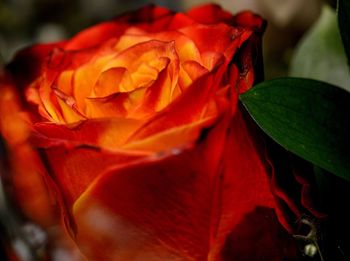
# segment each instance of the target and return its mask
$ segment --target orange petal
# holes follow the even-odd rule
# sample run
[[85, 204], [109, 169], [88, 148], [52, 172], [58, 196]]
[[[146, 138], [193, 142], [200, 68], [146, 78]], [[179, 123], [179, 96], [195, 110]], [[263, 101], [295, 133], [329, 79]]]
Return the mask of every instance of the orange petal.
[[29, 122], [25, 119], [20, 107], [20, 99], [15, 90], [12, 82], [8, 76], [2, 75], [0, 72], [0, 132], [3, 137], [7, 141], [10, 146], [14, 146], [25, 142], [29, 136], [30, 132]]
[[52, 91], [53, 79], [48, 78], [46, 72], [44, 75], [31, 85], [26, 94], [28, 101], [32, 102], [38, 105], [39, 111], [43, 117], [53, 122], [64, 123], [65, 121], [61, 113], [59, 104], [58, 104], [56, 96]]
[[83, 112], [85, 112], [86, 106], [85, 102], [85, 98], [89, 96], [92, 92], [95, 85], [99, 77], [103, 71], [105, 64], [115, 57], [115, 53], [111, 53], [103, 56], [99, 56], [93, 59], [88, 63], [80, 67], [75, 71], [74, 75], [73, 88], [74, 86], [73, 97], [75, 98], [78, 108]]
[[110, 68], [121, 67], [127, 68], [130, 72], [134, 72], [142, 63], [149, 63], [153, 60], [162, 57], [167, 57], [171, 60], [177, 59], [177, 55], [174, 46], [174, 42], [163, 42], [155, 40], [150, 40], [150, 41], [139, 43], [134, 45], [118, 54], [116, 57], [104, 66], [103, 70], [106, 70]]
[[54, 94], [56, 95], [58, 104], [60, 107], [60, 111], [65, 122], [66, 123], [71, 123], [78, 122], [87, 118], [77, 109], [76, 103], [73, 97], [67, 95], [58, 89], [53, 89]]
[[162, 41], [169, 42], [174, 41], [177, 54], [182, 62], [189, 60], [192, 60], [201, 63], [201, 55], [195, 44], [190, 37], [189, 37], [182, 33], [178, 31], [166, 31], [149, 35], [151, 38], [156, 39]]
[[[166, 57], [159, 57], [161, 58], [151, 60], [143, 63], [139, 65], [139, 66], [136, 70], [131, 73], [131, 76], [135, 85], [135, 86], [139, 87], [148, 86], [157, 79], [158, 75], [158, 73], [164, 69], [169, 63], [170, 59]], [[128, 91], [127, 85], [125, 85], [124, 89]]]
[[33, 138], [34, 144], [39, 147], [48, 147], [55, 146], [59, 144], [74, 145], [91, 145], [106, 148], [111, 150], [116, 149], [125, 143], [131, 134], [143, 124], [143, 121], [130, 119], [121, 118], [107, 119], [93, 119], [84, 121], [80, 123], [68, 125], [61, 125], [49, 123], [37, 123], [33, 126], [36, 132]]
[[206, 52], [201, 54], [202, 62], [202, 67], [203, 65], [206, 69], [211, 70], [217, 66], [221, 63], [223, 63], [224, 57], [221, 53], [211, 52]]
[[192, 145], [198, 138], [202, 130], [212, 125], [216, 118], [215, 116], [211, 116], [196, 122], [166, 130], [157, 134], [141, 140], [125, 144], [122, 148], [127, 150], [146, 151], [150, 151], [156, 153], [168, 153], [172, 151], [180, 150], [187, 147]]
[[130, 27], [125, 33], [125, 34], [120, 37], [117, 43], [114, 47], [114, 49], [118, 52], [123, 51], [135, 45], [140, 43], [149, 41], [153, 39], [154, 40], [151, 36], [144, 31], [138, 28]]
[[58, 89], [64, 93], [66, 93], [67, 95], [71, 95], [73, 94], [73, 90], [74, 82], [73, 84], [74, 78], [74, 70], [66, 70], [61, 73], [57, 81], [57, 89]]
[[208, 73], [208, 70], [200, 64], [194, 61], [187, 61], [183, 63], [182, 62], [182, 66], [189, 77], [191, 78], [192, 82], [194, 81], [205, 74]]
[[161, 110], [170, 104], [173, 98], [173, 94], [175, 87], [177, 83], [178, 73], [178, 61], [176, 60], [170, 62], [167, 67], [162, 70], [158, 75], [157, 79], [153, 83], [152, 85], [147, 88], [144, 97], [139, 105], [135, 108], [130, 110], [128, 114], [131, 118], [137, 118], [148, 117], [152, 115], [156, 112]]
[[131, 110], [141, 103], [142, 98], [143, 99], [146, 89], [145, 87], [143, 88], [138, 88], [131, 92], [116, 93], [106, 97], [95, 98], [91, 97], [86, 97], [86, 115], [90, 118], [101, 118], [114, 117], [119, 118], [128, 116], [128, 111]]
[[98, 97], [102, 97], [110, 95], [121, 91], [121, 83], [127, 70], [124, 68], [116, 67], [118, 68], [111, 68], [101, 73], [94, 87], [94, 95]]
[[176, 99], [167, 107], [153, 117], [130, 137], [129, 142], [142, 139], [155, 134], [156, 133], [182, 125], [199, 120], [202, 115], [202, 113], [208, 103], [213, 96], [220, 84], [221, 78], [217, 79], [218, 71], [215, 71], [204, 75], [198, 79], [190, 86], [185, 90], [183, 94]]

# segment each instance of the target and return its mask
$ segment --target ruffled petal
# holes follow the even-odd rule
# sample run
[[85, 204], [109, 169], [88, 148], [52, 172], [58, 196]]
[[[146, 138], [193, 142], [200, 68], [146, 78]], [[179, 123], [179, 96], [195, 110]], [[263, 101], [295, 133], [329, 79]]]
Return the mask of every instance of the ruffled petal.
[[[145, 138], [159, 132], [196, 121], [200, 119], [202, 113], [210, 99], [218, 87], [214, 80], [215, 75], [211, 74], [204, 75], [196, 81], [179, 97], [163, 110], [154, 116], [142, 126], [130, 137], [129, 142]], [[187, 112], [191, 110], [191, 114]]]

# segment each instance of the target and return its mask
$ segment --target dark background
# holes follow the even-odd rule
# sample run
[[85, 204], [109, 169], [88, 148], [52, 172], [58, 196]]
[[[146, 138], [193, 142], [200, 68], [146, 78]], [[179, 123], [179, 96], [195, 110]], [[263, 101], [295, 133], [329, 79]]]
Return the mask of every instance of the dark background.
[[[19, 48], [38, 42], [50, 42], [68, 38], [79, 31], [95, 23], [109, 19], [122, 13], [150, 3], [161, 5], [177, 11], [184, 11], [192, 6], [209, 2], [201, 0], [186, 0], [181, 1], [167, 0], [157, 0], [151, 1], [139, 0], [25, 0], [0, 0], [0, 65], [8, 63]], [[218, 3], [230, 12], [235, 13], [241, 10], [249, 9], [261, 15], [270, 22], [264, 38], [264, 47], [266, 78], [286, 75], [293, 50], [299, 39], [318, 17], [323, 0], [216, 0], [210, 2]]]

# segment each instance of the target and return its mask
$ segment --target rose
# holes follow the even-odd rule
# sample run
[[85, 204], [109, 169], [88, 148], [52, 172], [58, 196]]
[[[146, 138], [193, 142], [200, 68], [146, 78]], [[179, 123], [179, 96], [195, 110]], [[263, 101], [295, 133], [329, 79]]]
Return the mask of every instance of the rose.
[[[52, 214], [38, 216], [38, 212], [52, 213], [44, 190], [38, 174], [42, 175], [59, 202], [66, 229], [87, 258], [94, 260], [228, 260], [233, 258], [254, 260], [264, 255], [277, 260], [282, 256], [296, 254], [277, 247], [288, 241], [276, 220], [273, 210], [275, 206], [268, 182], [266, 159], [261, 154], [238, 106], [238, 94], [250, 88], [260, 75], [260, 37], [265, 24], [261, 18], [248, 12], [233, 16], [214, 5], [207, 5], [182, 13], [173, 13], [161, 7], [147, 7], [84, 30], [68, 41], [45, 45], [36, 45], [19, 53], [8, 67], [2, 80], [1, 121], [1, 132], [8, 142], [18, 163], [15, 172], [20, 177], [14, 180], [15, 189], [24, 185], [21, 177], [35, 178], [35, 186], [28, 186], [16, 194], [26, 214], [39, 223], [55, 222]], [[41, 204], [33, 206], [30, 202], [28, 194], [35, 196]], [[18, 157], [18, 149], [26, 151], [25, 156]], [[264, 245], [258, 238], [263, 233]], [[15, 89], [19, 92], [17, 101]]]

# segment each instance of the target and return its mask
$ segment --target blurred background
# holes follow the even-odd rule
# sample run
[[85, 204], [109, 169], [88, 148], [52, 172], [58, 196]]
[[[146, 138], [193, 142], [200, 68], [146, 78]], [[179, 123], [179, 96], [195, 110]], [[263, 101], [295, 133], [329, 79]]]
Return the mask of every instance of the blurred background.
[[[74, 0], [0, 0], [0, 61], [3, 65], [10, 61], [16, 51], [25, 46], [38, 42], [51, 42], [70, 37], [82, 29], [96, 23], [113, 17], [126, 11], [151, 3], [157, 4], [178, 11], [182, 11], [196, 5], [208, 2], [201, 0], [186, 0], [181, 1], [165, 0], [148, 1], [142, 0]], [[222, 0], [218, 1], [211, 1], [219, 4], [231, 12], [235, 13], [241, 10], [249, 9], [263, 16], [269, 22], [264, 41], [265, 69], [267, 78], [271, 78], [286, 75], [288, 70], [288, 66], [292, 56], [294, 48], [300, 39], [320, 15], [322, 4], [327, 0], [228, 0], [230, 1]]]

